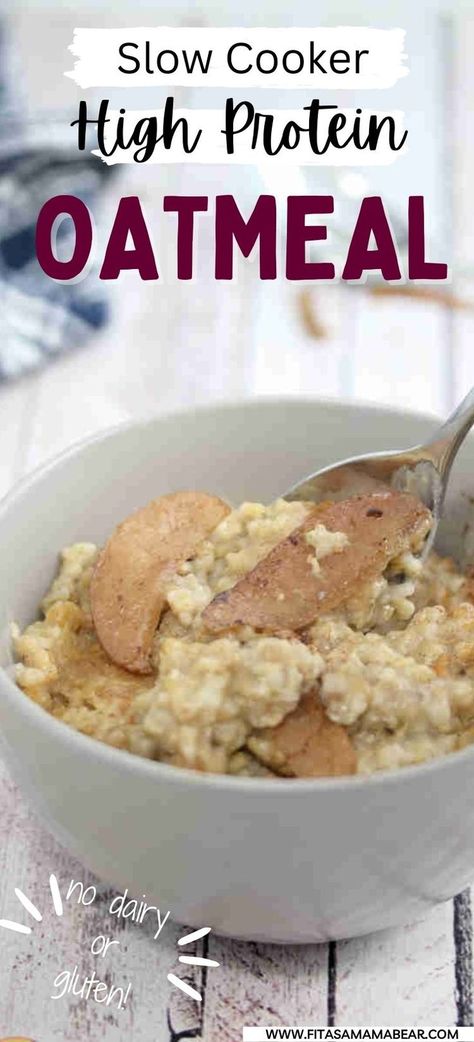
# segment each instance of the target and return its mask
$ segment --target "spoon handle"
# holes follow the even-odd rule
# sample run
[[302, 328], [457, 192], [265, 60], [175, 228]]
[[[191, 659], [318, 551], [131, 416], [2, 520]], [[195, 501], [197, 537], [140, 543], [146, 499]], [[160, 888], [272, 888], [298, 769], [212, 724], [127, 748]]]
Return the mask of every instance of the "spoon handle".
[[459, 448], [470, 429], [474, 424], [474, 387], [473, 387], [442, 426], [440, 427], [434, 440], [427, 446], [441, 476], [446, 481], [448, 477], [452, 464]]

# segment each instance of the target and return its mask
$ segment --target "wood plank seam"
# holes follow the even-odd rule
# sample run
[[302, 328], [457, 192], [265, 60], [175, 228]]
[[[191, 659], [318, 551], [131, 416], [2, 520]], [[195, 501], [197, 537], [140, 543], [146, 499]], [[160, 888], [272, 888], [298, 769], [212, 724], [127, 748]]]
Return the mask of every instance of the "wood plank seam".
[[[206, 994], [208, 974], [208, 967], [203, 965], [201, 977], [201, 990], [202, 1000], [200, 1010], [200, 1016], [199, 1037], [204, 1037], [204, 1028], [206, 999]], [[207, 935], [203, 938], [202, 945], [202, 954], [203, 958], [209, 958], [209, 935]]]
[[[200, 971], [188, 966], [188, 973], [185, 979], [201, 994], [202, 998], [197, 1011], [197, 1022], [195, 1027], [176, 1031], [173, 1025], [172, 1005], [170, 1000], [166, 1013], [166, 1019], [168, 1031], [168, 1042], [185, 1042], [185, 1040], [204, 1039], [204, 1024], [207, 977], [207, 967], [203, 966]], [[208, 958], [209, 939], [206, 935], [201, 942], [193, 945], [192, 949], [186, 948], [186, 954], [199, 955], [204, 958]], [[191, 928], [184, 928], [184, 933], [191, 932]]]
[[337, 941], [330, 941], [328, 945], [327, 974], [327, 1026], [334, 1026], [336, 1022], [337, 1008]]
[[187, 1030], [185, 1029], [179, 1032], [175, 1032], [172, 1026], [171, 1021], [170, 1011], [168, 1008], [167, 1015], [167, 1023], [169, 1034], [169, 1042], [185, 1042], [185, 1040], [200, 1039], [202, 1038], [201, 1030], [198, 1028]]
[[468, 889], [454, 897], [453, 906], [453, 926], [455, 957], [454, 964], [455, 986], [456, 1020], [456, 1026], [473, 1026], [474, 1019], [472, 983], [473, 971], [472, 936], [472, 915], [470, 893]]

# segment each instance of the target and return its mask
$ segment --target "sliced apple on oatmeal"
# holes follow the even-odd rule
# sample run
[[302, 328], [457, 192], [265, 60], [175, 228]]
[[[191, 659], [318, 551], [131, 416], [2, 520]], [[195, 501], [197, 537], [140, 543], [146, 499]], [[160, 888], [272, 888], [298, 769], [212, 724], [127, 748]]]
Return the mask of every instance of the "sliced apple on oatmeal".
[[315, 506], [303, 523], [278, 544], [255, 568], [228, 590], [217, 595], [203, 612], [203, 622], [212, 633], [238, 625], [249, 625], [257, 629], [274, 632], [301, 630], [312, 623], [320, 613], [327, 614], [350, 597], [360, 586], [383, 572], [390, 561], [406, 550], [418, 551], [421, 547], [431, 526], [431, 514], [419, 500], [410, 494], [389, 490], [351, 497], [346, 500]]
[[115, 529], [100, 555], [92, 576], [90, 593], [92, 614], [97, 637], [112, 661], [132, 672], [145, 674], [151, 672], [151, 654], [153, 638], [164, 607], [166, 585], [181, 563], [193, 555], [199, 545], [230, 511], [230, 507], [218, 497], [195, 491], [184, 491], [161, 496], [132, 514]]
[[298, 705], [278, 726], [255, 732], [247, 741], [248, 750], [267, 768], [281, 775], [301, 778], [346, 775], [356, 773], [356, 755], [346, 728], [329, 719], [320, 701], [318, 693], [316, 688], [303, 696]]

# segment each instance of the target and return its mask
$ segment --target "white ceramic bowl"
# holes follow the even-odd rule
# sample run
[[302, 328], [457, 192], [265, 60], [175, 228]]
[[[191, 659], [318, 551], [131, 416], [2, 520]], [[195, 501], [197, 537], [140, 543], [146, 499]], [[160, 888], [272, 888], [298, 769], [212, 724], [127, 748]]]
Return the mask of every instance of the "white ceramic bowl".
[[[40, 600], [55, 571], [58, 549], [78, 539], [102, 541], [119, 519], [154, 496], [177, 488], [200, 487], [237, 501], [252, 498], [269, 500], [309, 471], [344, 456], [373, 449], [407, 446], [424, 438], [434, 428], [432, 419], [374, 407], [293, 399], [204, 408], [116, 429], [72, 448], [21, 483], [0, 506], [0, 663], [0, 730], [10, 768], [60, 842], [101, 878], [170, 910], [177, 921], [244, 938], [298, 942], [347, 937], [415, 919], [434, 904], [459, 892], [474, 877], [474, 747], [422, 766], [368, 778], [288, 781], [257, 780], [203, 775], [154, 763], [108, 747], [68, 729], [30, 701], [12, 682], [8, 626], [13, 618], [22, 625], [34, 618]], [[466, 446], [453, 483], [453, 497], [460, 505], [459, 489], [474, 489], [474, 441]]]

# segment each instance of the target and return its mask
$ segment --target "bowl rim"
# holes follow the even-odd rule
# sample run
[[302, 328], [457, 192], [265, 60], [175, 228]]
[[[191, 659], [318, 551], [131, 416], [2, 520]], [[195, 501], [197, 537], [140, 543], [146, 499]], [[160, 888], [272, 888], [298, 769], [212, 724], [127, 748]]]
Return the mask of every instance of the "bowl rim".
[[[288, 395], [270, 394], [204, 401], [190, 406], [179, 406], [161, 411], [151, 410], [140, 415], [105, 427], [73, 441], [63, 449], [49, 456], [17, 479], [0, 499], [0, 519], [18, 495], [45, 475], [56, 466], [96, 443], [137, 428], [148, 427], [158, 422], [195, 416], [208, 412], [223, 412], [249, 408], [264, 408], [268, 406], [293, 407], [298, 405], [311, 407], [320, 405], [327, 406], [341, 412], [348, 410], [363, 411], [389, 415], [402, 419], [409, 416], [415, 419], [436, 423], [442, 418], [439, 413], [424, 412], [358, 398], [305, 395]], [[474, 434], [468, 435], [468, 439], [474, 439]]]
[[[355, 775], [315, 778], [269, 778], [207, 773], [188, 768], [174, 766], [107, 745], [94, 737], [83, 734], [62, 721], [55, 718], [25, 694], [4, 667], [0, 666], [0, 697], [5, 697], [33, 728], [37, 727], [50, 737], [56, 737], [65, 746], [95, 760], [132, 774], [164, 783], [233, 792], [254, 793], [264, 796], [292, 795], [296, 798], [303, 793], [342, 792], [363, 792], [369, 787], [390, 788], [394, 785], [406, 784], [455, 767], [474, 759], [474, 744], [418, 764], [375, 772], [370, 775]], [[125, 432], [184, 417], [249, 408], [325, 405], [341, 413], [347, 410], [377, 413], [403, 418], [409, 416], [415, 419], [436, 422], [439, 417], [434, 414], [358, 399], [292, 395], [284, 396], [274, 394], [203, 402], [189, 407], [184, 406], [162, 411], [153, 411], [102, 429], [75, 441], [58, 453], [54, 454], [19, 479], [0, 500], [0, 521], [22, 495], [56, 467], [96, 443], [108, 440]]]

